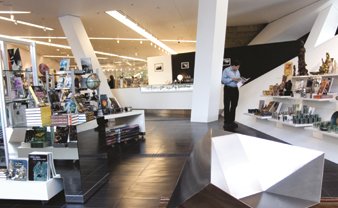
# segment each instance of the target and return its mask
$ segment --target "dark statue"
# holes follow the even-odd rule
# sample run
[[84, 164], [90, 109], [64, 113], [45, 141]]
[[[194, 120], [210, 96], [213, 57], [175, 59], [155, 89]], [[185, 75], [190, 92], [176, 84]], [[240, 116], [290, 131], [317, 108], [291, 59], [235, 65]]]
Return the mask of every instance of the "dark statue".
[[308, 70], [306, 68], [307, 64], [305, 62], [305, 55], [306, 49], [304, 47], [304, 42], [302, 41], [300, 41], [300, 47], [298, 55], [298, 76], [307, 75], [308, 75]]
[[285, 85], [285, 90], [284, 95], [287, 96], [292, 96], [293, 94], [292, 90], [291, 92], [292, 84], [291, 80], [290, 80], [286, 82]]

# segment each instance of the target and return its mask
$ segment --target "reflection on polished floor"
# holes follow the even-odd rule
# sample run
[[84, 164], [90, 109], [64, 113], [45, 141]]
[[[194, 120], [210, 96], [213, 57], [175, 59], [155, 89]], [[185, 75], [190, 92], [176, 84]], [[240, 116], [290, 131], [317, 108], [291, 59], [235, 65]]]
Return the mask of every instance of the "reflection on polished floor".
[[[13, 207], [17, 208], [26, 207], [32, 207], [37, 208], [41, 207], [80, 208], [100, 207], [119, 208], [155, 208], [161, 197], [170, 197], [174, 189], [182, 168], [194, 145], [209, 129], [222, 129], [223, 123], [223, 118], [211, 123], [191, 123], [190, 118], [178, 117], [159, 117], [146, 115], [146, 140], [131, 141], [126, 144], [120, 144], [108, 149], [109, 169], [110, 173], [109, 182], [104, 185], [84, 204], [69, 204], [65, 202], [63, 193], [58, 194], [48, 202], [43, 204], [38, 201], [26, 201], [0, 200], [0, 207], [5, 208]], [[324, 170], [324, 176], [322, 194], [323, 197], [338, 197], [338, 165], [326, 160]], [[260, 132], [256, 131], [246, 126], [240, 125], [234, 132], [250, 135], [279, 142], [283, 142]]]

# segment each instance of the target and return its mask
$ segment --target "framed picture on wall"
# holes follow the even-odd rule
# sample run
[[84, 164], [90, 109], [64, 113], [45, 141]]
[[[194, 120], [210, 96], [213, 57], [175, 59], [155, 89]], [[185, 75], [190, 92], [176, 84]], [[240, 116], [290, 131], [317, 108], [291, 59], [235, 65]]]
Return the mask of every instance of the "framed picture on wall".
[[224, 58], [223, 61], [223, 66], [230, 66], [231, 64], [231, 58]]
[[181, 69], [189, 69], [189, 62], [181, 62]]
[[162, 72], [163, 70], [163, 63], [156, 63], [155, 65], [154, 63], [154, 68], [155, 72]]

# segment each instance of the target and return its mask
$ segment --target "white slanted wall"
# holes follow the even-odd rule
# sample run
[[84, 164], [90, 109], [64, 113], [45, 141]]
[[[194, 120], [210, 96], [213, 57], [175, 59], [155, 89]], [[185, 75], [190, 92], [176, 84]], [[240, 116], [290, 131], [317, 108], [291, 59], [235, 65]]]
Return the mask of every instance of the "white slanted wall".
[[[329, 120], [334, 112], [338, 110], [337, 102], [325, 102], [275, 98], [262, 96], [262, 90], [268, 90], [270, 85], [280, 84], [284, 73], [284, 64], [283, 64], [249, 83], [241, 88], [240, 93], [239, 104], [237, 110], [236, 121], [289, 143], [293, 145], [309, 148], [325, 152], [325, 157], [333, 162], [338, 163], [338, 138], [323, 135], [321, 139], [314, 137], [312, 131], [285, 125], [279, 125], [275, 122], [255, 118], [250, 116], [244, 115], [250, 109], [258, 108], [259, 100], [265, 100], [265, 104], [272, 100], [282, 102], [282, 111], [293, 104], [300, 103], [309, 107], [315, 107], [315, 113], [319, 114], [323, 121]], [[318, 71], [321, 64], [321, 59], [325, 59], [325, 54], [328, 52], [333, 59], [338, 60], [338, 37], [331, 33], [332, 36], [324, 35], [325, 31], [332, 31], [332, 27], [337, 28], [338, 19], [335, 18], [335, 25], [331, 22], [338, 7], [331, 7], [330, 1], [319, 1], [326, 6], [318, 5], [313, 8], [313, 12], [317, 14], [318, 19], [313, 20], [313, 28], [309, 28], [308, 32], [312, 33], [309, 35], [311, 43], [305, 54], [305, 59], [308, 71]], [[286, 25], [284, 20], [280, 19], [281, 24], [279, 30], [284, 27], [286, 31], [289, 31], [289, 25]], [[298, 66], [298, 56], [288, 61]], [[338, 92], [338, 79], [334, 80], [334, 92]], [[321, 38], [320, 43], [319, 41], [311, 39], [315, 37]], [[272, 37], [264, 39], [268, 42], [273, 39]], [[268, 36], [266, 32], [263, 31], [264, 38]], [[273, 27], [278, 27], [275, 21]], [[291, 14], [300, 17], [303, 15]], [[279, 34], [287, 34], [280, 31]], [[295, 26], [291, 21], [290, 25]], [[301, 34], [298, 38], [306, 34]], [[318, 11], [319, 7], [323, 10]], [[321, 22], [324, 26], [317, 23]], [[287, 15], [285, 18], [290, 19]], [[277, 36], [274, 32], [273, 36]], [[298, 11], [303, 13], [303, 10]]]

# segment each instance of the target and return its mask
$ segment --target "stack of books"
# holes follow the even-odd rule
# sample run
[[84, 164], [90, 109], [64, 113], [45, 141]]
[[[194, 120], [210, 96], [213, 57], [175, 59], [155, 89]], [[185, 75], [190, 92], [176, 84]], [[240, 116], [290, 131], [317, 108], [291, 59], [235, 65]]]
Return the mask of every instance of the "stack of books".
[[51, 152], [36, 152], [38, 151], [29, 153], [28, 158], [28, 164], [29, 162], [28, 169], [28, 177], [30, 181], [47, 181], [55, 177], [59, 177], [56, 173], [53, 158], [53, 153]]
[[78, 114], [63, 114], [59, 115], [52, 115], [51, 118], [51, 126], [62, 126], [71, 125], [75, 125], [79, 124], [79, 118]]
[[108, 146], [112, 146], [116, 143], [126, 142], [129, 140], [136, 139], [134, 140], [138, 139], [139, 131], [139, 126], [138, 124], [132, 125], [128, 125], [124, 124], [124, 125], [115, 126], [115, 127], [106, 132], [106, 145]]
[[90, 121], [95, 119], [94, 113], [92, 110], [91, 112], [87, 112], [78, 114], [78, 117], [79, 123], [82, 123]]
[[29, 108], [25, 109], [26, 117], [26, 123], [28, 127], [41, 126], [50, 126], [51, 124], [51, 108], [50, 106], [46, 106], [46, 107], [33, 108]]

